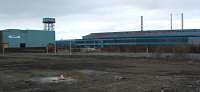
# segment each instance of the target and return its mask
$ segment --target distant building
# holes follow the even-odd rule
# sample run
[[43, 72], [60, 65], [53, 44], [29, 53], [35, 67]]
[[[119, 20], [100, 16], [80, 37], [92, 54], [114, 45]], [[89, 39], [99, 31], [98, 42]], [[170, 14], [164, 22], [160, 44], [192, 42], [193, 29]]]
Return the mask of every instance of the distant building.
[[0, 42], [2, 45], [0, 46], [4, 46], [6, 48], [29, 48], [42, 47], [46, 47], [50, 44], [55, 44], [55, 31], [36, 30], [26, 30], [12, 29], [8, 29], [6, 30], [1, 30], [0, 33]]
[[[81, 48], [94, 48], [101, 49], [104, 51], [111, 51], [130, 52], [146, 52], [147, 50], [150, 52], [155, 52], [159, 51], [164, 52], [174, 52], [175, 48], [180, 48], [184, 46], [188, 48], [190, 51], [195, 52], [200, 52], [200, 29], [185, 29], [183, 30], [157, 30], [143, 31], [139, 31], [119, 32], [114, 32], [98, 33], [94, 33], [84, 36], [83, 35], [83, 39], [71, 40], [71, 45], [80, 47]], [[70, 41], [68, 40], [62, 41], [57, 41], [57, 45], [62, 47], [63, 46], [69, 46]]]

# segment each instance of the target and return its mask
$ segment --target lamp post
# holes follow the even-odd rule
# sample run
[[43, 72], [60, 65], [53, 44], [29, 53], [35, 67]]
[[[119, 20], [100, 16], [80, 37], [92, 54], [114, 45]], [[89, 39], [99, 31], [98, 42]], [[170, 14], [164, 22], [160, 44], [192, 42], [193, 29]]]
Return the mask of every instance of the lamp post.
[[49, 52], [48, 48], [49, 50], [49, 46], [47, 44], [46, 49], [46, 54], [50, 53]]
[[70, 57], [72, 54], [72, 43], [70, 39], [70, 43], [69, 52]]

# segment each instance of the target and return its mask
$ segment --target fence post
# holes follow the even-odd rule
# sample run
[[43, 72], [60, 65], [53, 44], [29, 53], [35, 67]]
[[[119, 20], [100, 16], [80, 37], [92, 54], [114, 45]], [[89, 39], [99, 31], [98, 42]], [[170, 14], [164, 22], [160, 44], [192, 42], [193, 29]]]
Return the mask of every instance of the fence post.
[[55, 56], [57, 53], [57, 48], [55, 43], [54, 50]]
[[48, 49], [48, 45], [46, 48], [46, 54], [50, 53], [49, 52]]
[[69, 53], [70, 57], [72, 54], [72, 44], [71, 40], [70, 40]]
[[2, 55], [5, 56], [5, 49], [2, 45]]

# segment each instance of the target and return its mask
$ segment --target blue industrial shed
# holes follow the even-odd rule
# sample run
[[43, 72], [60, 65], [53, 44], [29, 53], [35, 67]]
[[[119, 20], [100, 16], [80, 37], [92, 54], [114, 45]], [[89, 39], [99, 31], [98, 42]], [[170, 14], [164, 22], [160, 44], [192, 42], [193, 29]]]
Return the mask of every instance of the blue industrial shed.
[[29, 48], [42, 47], [46, 47], [50, 44], [55, 44], [55, 31], [51, 31], [37, 30], [26, 30], [12, 29], [8, 29], [6, 30], [1, 30], [0, 33], [0, 38], [1, 43], [7, 46], [7, 48]]
[[[184, 30], [162, 30], [144, 31], [139, 31], [121, 32], [117, 32], [99, 33], [94, 33], [84, 36], [83, 35], [83, 39], [71, 40], [72, 44], [73, 45], [82, 46], [80, 47], [96, 46], [119, 45], [159, 45], [167, 45], [186, 44], [200, 44], [200, 29], [190, 29], [186, 30], [186, 29]], [[57, 41], [57, 44], [60, 45], [69, 45], [70, 40], [64, 40], [60, 41]]]
[[70, 41], [71, 43], [71, 45], [76, 46], [83, 48], [102, 48], [113, 47], [126, 48], [124, 49], [131, 48], [135, 48], [135, 49], [143, 47], [147, 48], [158, 48], [155, 46], [164, 46], [169, 48], [171, 45], [171, 47], [176, 46], [196, 46], [200, 45], [200, 29], [186, 29], [182, 30], [159, 30], [141, 31], [137, 31], [119, 32], [115, 32], [97, 33], [92, 33], [83, 37], [83, 39], [71, 40], [69, 40], [57, 41], [57, 45], [60, 46], [69, 46]]

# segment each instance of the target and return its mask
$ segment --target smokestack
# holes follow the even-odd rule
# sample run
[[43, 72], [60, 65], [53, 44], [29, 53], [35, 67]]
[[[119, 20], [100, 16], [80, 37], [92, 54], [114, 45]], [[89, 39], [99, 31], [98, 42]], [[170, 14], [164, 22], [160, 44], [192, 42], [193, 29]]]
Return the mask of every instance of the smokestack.
[[182, 30], [184, 30], [184, 14], [182, 12], [181, 17]]
[[143, 31], [143, 16], [141, 16], [141, 31]]
[[171, 12], [170, 17], [170, 25], [172, 31], [173, 29], [173, 16]]

